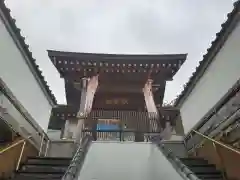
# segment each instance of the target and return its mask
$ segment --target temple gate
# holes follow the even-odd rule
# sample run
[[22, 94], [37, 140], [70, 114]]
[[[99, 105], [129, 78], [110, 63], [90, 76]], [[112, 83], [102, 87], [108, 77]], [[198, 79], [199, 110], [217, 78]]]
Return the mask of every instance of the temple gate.
[[171, 127], [166, 124], [172, 120], [169, 114], [163, 114], [164, 110], [163, 103], [166, 81], [170, 81], [184, 62], [186, 58], [186, 54], [143, 55], [98, 54], [52, 51], [48, 50], [48, 55], [65, 82], [67, 105], [56, 107], [53, 111], [54, 116], [59, 116], [66, 120], [63, 137], [69, 138], [69, 136], [79, 141], [83, 133], [90, 133], [96, 140], [117, 139], [124, 140], [147, 141], [146, 134], [153, 133], [161, 133], [167, 127]]

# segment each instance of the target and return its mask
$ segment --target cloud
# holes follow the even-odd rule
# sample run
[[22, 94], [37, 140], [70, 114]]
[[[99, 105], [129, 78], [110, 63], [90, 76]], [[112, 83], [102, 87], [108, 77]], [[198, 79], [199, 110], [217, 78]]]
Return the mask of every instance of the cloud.
[[12, 15], [16, 18], [17, 23], [30, 46], [34, 56], [39, 64], [59, 103], [65, 103], [64, 85], [63, 81], [47, 56], [46, 49], [86, 52], [114, 53], [188, 53], [188, 59], [174, 78], [173, 82], [168, 83], [166, 91], [165, 101], [171, 101], [182, 89], [183, 84], [187, 82], [192, 73], [208, 47], [221, 27], [220, 25], [226, 20], [227, 13], [231, 11], [233, 1], [225, 0], [204, 0], [200, 1], [178, 0], [110, 0], [70, 0], [66, 1], [52, 0], [6, 0], [8, 6], [12, 11]]

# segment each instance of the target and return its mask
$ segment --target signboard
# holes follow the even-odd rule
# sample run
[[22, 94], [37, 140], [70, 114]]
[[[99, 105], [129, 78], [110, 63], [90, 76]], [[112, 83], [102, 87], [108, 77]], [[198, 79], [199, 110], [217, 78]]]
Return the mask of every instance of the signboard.
[[120, 127], [119, 120], [115, 119], [99, 119], [98, 122], [97, 126], [97, 130], [107, 131], [109, 130], [111, 131], [112, 129], [112, 131], [116, 130], [120, 130]]
[[132, 93], [124, 94], [118, 93], [114, 94], [96, 93], [96, 95], [93, 104], [93, 109], [115, 110], [117, 109], [120, 110], [136, 110], [140, 108], [144, 108], [145, 104], [145, 102], [143, 94], [139, 93]]
[[119, 131], [120, 129], [119, 125], [113, 124], [97, 124], [97, 130], [108, 131], [116, 131], [114, 130]]
[[124, 105], [128, 104], [128, 99], [122, 98], [111, 98], [113, 99], [109, 99], [105, 100], [105, 104], [108, 105]]

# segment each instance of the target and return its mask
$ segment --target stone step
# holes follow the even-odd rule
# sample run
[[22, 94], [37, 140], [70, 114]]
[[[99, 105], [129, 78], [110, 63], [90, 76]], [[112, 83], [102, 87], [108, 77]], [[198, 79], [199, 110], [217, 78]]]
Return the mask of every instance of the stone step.
[[209, 173], [218, 171], [214, 165], [207, 165], [203, 166], [190, 166], [188, 167], [191, 171], [196, 173], [200, 172], [201, 174], [201, 172], [205, 173], [203, 172], [208, 173]]
[[13, 179], [14, 180], [61, 180], [61, 177], [52, 178], [48, 178], [44, 179], [46, 178], [42, 178], [27, 176], [28, 177], [24, 176], [18, 176]]
[[47, 180], [54, 179], [58, 179], [60, 180], [64, 174], [65, 173], [56, 173], [54, 174], [50, 173], [52, 174], [44, 173], [32, 173], [26, 172], [28, 173], [24, 172], [19, 172], [15, 174], [14, 180], [16, 179], [20, 180], [18, 179], [24, 179], [22, 180], [26, 179], [27, 180], [27, 179], [31, 180], [29, 179], [34, 180], [43, 179]]
[[39, 165], [69, 165], [71, 161], [71, 158], [42, 158], [36, 157], [34, 158], [28, 158], [27, 162], [24, 164]]
[[197, 177], [199, 177], [201, 179], [222, 179], [223, 178], [221, 173], [217, 172], [219, 173], [195, 173]]
[[201, 166], [208, 165], [208, 161], [203, 159], [197, 158], [180, 158], [180, 159], [185, 165], [190, 166]]
[[25, 164], [27, 165], [23, 165], [20, 170], [22, 171], [20, 172], [49, 172], [47, 173], [56, 172], [60, 172], [65, 173], [68, 167], [68, 165], [61, 165], [63, 166], [59, 165], [57, 166], [41, 165], [37, 165]]

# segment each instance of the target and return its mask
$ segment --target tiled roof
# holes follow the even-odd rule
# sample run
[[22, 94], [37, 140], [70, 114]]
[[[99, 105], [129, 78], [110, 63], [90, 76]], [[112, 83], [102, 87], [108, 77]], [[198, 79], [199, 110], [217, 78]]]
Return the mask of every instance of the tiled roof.
[[38, 65], [36, 64], [36, 60], [33, 58], [32, 53], [29, 49], [29, 44], [28, 46], [25, 42], [25, 38], [22, 36], [20, 32], [21, 30], [17, 27], [15, 23], [15, 19], [12, 18], [10, 14], [10, 9], [7, 8], [4, 2], [4, 0], [0, 0], [0, 8], [8, 22], [11, 28], [11, 29], [14, 33], [21, 46], [25, 52], [29, 60], [29, 61], [37, 74], [41, 82], [49, 96], [54, 104], [58, 104], [57, 103], [55, 96], [54, 96], [42, 74], [42, 71], [40, 70]]
[[237, 17], [239, 20], [240, 12], [240, 0], [239, 0], [234, 3], [234, 7], [232, 11], [226, 16], [228, 17], [226, 21], [221, 25], [222, 29], [216, 35], [216, 37], [214, 41], [212, 41], [210, 48], [207, 49], [207, 53], [203, 56], [203, 60], [201, 61], [200, 62], [199, 66], [197, 67], [195, 72], [193, 73], [188, 82], [184, 85], [184, 89], [176, 99], [174, 105], [176, 106], [180, 105], [179, 104], [183, 99], [194, 87], [194, 86], [199, 79], [200, 79], [202, 74], [199, 73], [203, 71], [204, 71], [208, 65], [209, 65], [223, 45], [227, 38], [224, 36], [228, 36], [231, 32], [228, 31], [233, 29], [232, 27], [233, 21], [234, 23]]
[[135, 60], [139, 61], [140, 64], [141, 62], [141, 60], [145, 60], [152, 61], [152, 60], [159, 61], [168, 61], [170, 62], [176, 60], [183, 61], [183, 63], [186, 59], [187, 54], [118, 54], [98, 53], [88, 53], [72, 52], [60, 51], [52, 50], [48, 50], [48, 54], [50, 58], [53, 57], [68, 57], [75, 58], [83, 60], [88, 60], [86, 61], [93, 60], [93, 61], [98, 60], [102, 61], [104, 60], [117, 61], [121, 60], [122, 61], [127, 60], [132, 61], [130, 60]]

